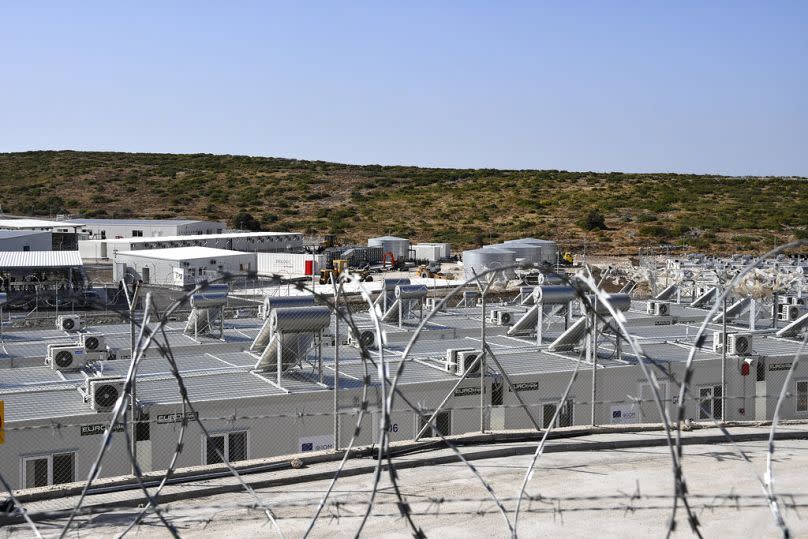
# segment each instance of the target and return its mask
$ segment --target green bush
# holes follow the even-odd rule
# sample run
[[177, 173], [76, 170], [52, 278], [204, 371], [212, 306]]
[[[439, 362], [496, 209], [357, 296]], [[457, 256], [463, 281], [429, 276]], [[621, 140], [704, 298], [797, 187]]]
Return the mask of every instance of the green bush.
[[591, 209], [579, 222], [579, 226], [585, 230], [589, 231], [596, 230], [602, 230], [606, 229], [605, 218], [601, 212], [596, 209]]
[[250, 214], [246, 212], [239, 212], [232, 218], [231, 223], [234, 229], [240, 230], [259, 231], [261, 230], [261, 223]]

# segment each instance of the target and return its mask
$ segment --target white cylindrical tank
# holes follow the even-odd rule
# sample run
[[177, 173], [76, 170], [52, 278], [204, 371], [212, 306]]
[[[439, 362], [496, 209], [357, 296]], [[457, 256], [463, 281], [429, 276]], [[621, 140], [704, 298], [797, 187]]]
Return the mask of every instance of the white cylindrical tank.
[[522, 259], [523, 262], [530, 264], [541, 264], [543, 261], [543, 246], [535, 244], [511, 242], [513, 243], [504, 243], [493, 247], [514, 251], [516, 259]]
[[370, 238], [368, 241], [368, 247], [381, 247], [385, 253], [392, 252], [396, 259], [408, 259], [410, 243], [407, 239], [390, 236], [384, 236], [382, 237]]
[[463, 252], [463, 260], [464, 274], [466, 279], [471, 279], [475, 276], [492, 269], [509, 268], [502, 273], [507, 278], [511, 278], [515, 277], [515, 272], [512, 268], [515, 264], [516, 255], [513, 251], [498, 247], [487, 246], [479, 249], [469, 250]]
[[554, 264], [557, 262], [558, 250], [556, 242], [551, 240], [545, 240], [534, 238], [521, 238], [523, 239], [508, 240], [503, 243], [506, 245], [514, 243], [521, 244], [527, 244], [536, 245], [542, 247], [542, 261]]

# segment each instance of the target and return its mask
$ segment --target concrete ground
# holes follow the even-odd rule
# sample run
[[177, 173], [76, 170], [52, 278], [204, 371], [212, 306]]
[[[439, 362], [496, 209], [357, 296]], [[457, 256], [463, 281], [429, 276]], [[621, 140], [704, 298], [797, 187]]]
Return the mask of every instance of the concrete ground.
[[[517, 531], [521, 537], [660, 537], [665, 535], [671, 513], [673, 485], [670, 453], [666, 446], [621, 448], [621, 441], [660, 438], [660, 432], [610, 435], [616, 449], [556, 451], [541, 456], [526, 489], [532, 499], [524, 501]], [[470, 461], [505, 506], [507, 521], [468, 466], [460, 462], [428, 465], [428, 459], [448, 453], [442, 450], [398, 457], [395, 462], [410, 463], [421, 460], [427, 465], [399, 470], [398, 485], [413, 514], [412, 519], [428, 537], [507, 537], [514, 520], [515, 498], [532, 456], [526, 454]], [[765, 501], [758, 478], [765, 477], [766, 441], [712, 444], [696, 443], [684, 446], [684, 471], [692, 508], [704, 537], [781, 537]], [[182, 536], [203, 537], [262, 537], [278, 535], [261, 510], [251, 507], [255, 500], [242, 492], [175, 501], [161, 508]], [[774, 455], [775, 486], [782, 503], [783, 515], [793, 537], [808, 537], [808, 485], [805, 480], [808, 463], [808, 440], [779, 440]], [[313, 529], [312, 537], [348, 537], [356, 534], [369, 499], [372, 475], [362, 474], [341, 479]], [[302, 537], [329, 482], [323, 480], [256, 489], [257, 496], [270, 507], [285, 537]], [[400, 517], [394, 490], [385, 472], [372, 511], [363, 530], [363, 536], [412, 537], [405, 518]], [[119, 534], [139, 511], [133, 507], [79, 518], [68, 536], [105, 537]], [[169, 535], [153, 513], [131, 532], [135, 537], [164, 537]], [[22, 524], [0, 529], [0, 537], [30, 536], [32, 532]], [[676, 536], [692, 536], [681, 505], [676, 517]], [[66, 519], [38, 523], [44, 536], [57, 534]], [[535, 443], [466, 447], [464, 453], [524, 446], [535, 447]], [[334, 467], [333, 462], [310, 466], [314, 468]], [[743, 460], [739, 450], [751, 461]]]

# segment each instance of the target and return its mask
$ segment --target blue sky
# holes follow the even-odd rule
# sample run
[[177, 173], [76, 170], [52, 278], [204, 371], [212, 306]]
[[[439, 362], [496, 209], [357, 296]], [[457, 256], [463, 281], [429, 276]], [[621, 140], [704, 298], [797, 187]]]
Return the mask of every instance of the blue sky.
[[0, 78], [0, 151], [51, 149], [226, 153], [304, 158], [343, 162], [435, 166], [803, 175], [808, 174], [808, 2], [794, 1], [634, 2], [301, 2], [5, 2], [0, 12], [0, 48], [3, 60]]

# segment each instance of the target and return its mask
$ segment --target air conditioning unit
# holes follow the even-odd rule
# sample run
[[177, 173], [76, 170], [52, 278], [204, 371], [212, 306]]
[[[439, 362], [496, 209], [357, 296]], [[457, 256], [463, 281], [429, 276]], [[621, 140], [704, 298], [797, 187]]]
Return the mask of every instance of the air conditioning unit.
[[47, 362], [53, 370], [62, 371], [77, 370], [85, 366], [86, 362], [86, 355], [84, 346], [70, 345], [52, 345], [48, 347], [47, 358]]
[[481, 353], [481, 352], [477, 350], [465, 351], [457, 353], [457, 367], [455, 373], [457, 376], [461, 376], [465, 375], [467, 371], [471, 374], [479, 372], [480, 368], [479, 361], [472, 369], [472, 365]]
[[92, 334], [82, 333], [80, 336], [80, 344], [84, 347], [86, 352], [90, 353], [95, 352], [106, 352], [106, 346], [104, 335], [98, 334]]
[[668, 316], [670, 312], [670, 306], [667, 302], [653, 301], [649, 301], [646, 306], [646, 310], [647, 314], [655, 316]]
[[505, 311], [498, 311], [495, 321], [496, 324], [502, 326], [507, 326], [511, 324], [512, 318], [512, 313]]
[[474, 348], [468, 347], [470, 348], [454, 348], [446, 350], [446, 363], [452, 363], [456, 364], [458, 360], [458, 354], [462, 352], [474, 351]]
[[444, 370], [449, 373], [455, 374], [457, 372], [458, 360], [458, 354], [465, 352], [470, 352], [474, 350], [474, 348], [453, 348], [446, 350], [446, 355], [444, 363]]
[[[426, 309], [432, 311], [436, 309], [441, 302], [443, 298], [428, 297], [425, 301], [425, 305]], [[446, 311], [446, 307], [444, 304], [440, 309], [440, 311]]]
[[727, 334], [727, 353], [731, 355], [745, 356], [752, 354], [752, 334], [742, 333]]
[[365, 347], [366, 348], [376, 348], [377, 346], [376, 332], [374, 330], [367, 328], [368, 329], [356, 328], [359, 333], [358, 339], [352, 332], [348, 337], [348, 344], [357, 348]]
[[80, 315], [61, 315], [57, 316], [56, 321], [56, 328], [69, 332], [75, 332], [80, 330], [82, 325], [82, 320]]
[[801, 315], [801, 311], [798, 305], [779, 305], [778, 308], [779, 313], [778, 316], [779, 320], [783, 321], [790, 322], [797, 320]]
[[713, 334], [712, 344], [714, 353], [720, 353], [722, 349], [724, 342], [724, 333], [721, 331], [714, 331]]
[[86, 392], [90, 402], [91, 408], [97, 412], [107, 412], [112, 411], [117, 401], [124, 391], [125, 379], [116, 377], [98, 378], [92, 378], [87, 380], [87, 388]]

